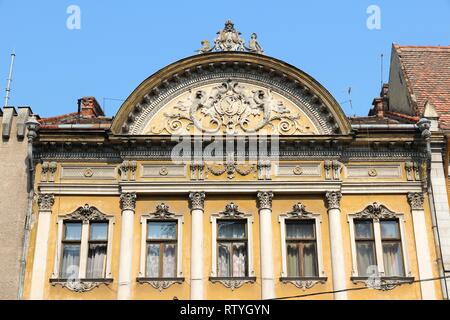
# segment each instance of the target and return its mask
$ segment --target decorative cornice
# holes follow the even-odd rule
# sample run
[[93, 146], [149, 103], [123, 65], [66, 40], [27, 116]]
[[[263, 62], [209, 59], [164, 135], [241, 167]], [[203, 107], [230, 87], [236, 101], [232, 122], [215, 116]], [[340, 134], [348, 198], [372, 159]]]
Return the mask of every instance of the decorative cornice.
[[191, 210], [204, 210], [204, 201], [206, 196], [205, 192], [193, 192], [189, 194], [190, 206]]
[[394, 218], [396, 215], [396, 213], [390, 210], [386, 207], [383, 205], [377, 203], [377, 202], [373, 202], [375, 203], [369, 205], [362, 211], [355, 214], [356, 218], [368, 219], [372, 219], [376, 221], [380, 219], [385, 219]]
[[327, 207], [329, 210], [334, 209], [340, 209], [340, 201], [342, 197], [342, 193], [338, 191], [334, 191], [332, 192], [327, 192], [325, 196], [326, 197], [326, 201]]
[[258, 192], [257, 195], [257, 206], [259, 210], [266, 209], [272, 210], [272, 200], [274, 196], [273, 192]]
[[424, 194], [422, 193], [408, 193], [407, 198], [408, 198], [408, 202], [411, 207], [412, 210], [423, 210], [424, 198]]
[[122, 193], [120, 196], [120, 206], [122, 211], [125, 210], [130, 210], [134, 211], [136, 206], [136, 200], [137, 196], [136, 193]]
[[95, 207], [86, 204], [82, 207], [80, 207], [76, 210], [70, 214], [67, 215], [67, 218], [71, 220], [80, 220], [84, 222], [88, 222], [94, 220], [106, 220], [107, 216], [101, 212]]
[[38, 202], [39, 210], [42, 211], [51, 211], [55, 201], [54, 196], [53, 194], [39, 194], [38, 197]]

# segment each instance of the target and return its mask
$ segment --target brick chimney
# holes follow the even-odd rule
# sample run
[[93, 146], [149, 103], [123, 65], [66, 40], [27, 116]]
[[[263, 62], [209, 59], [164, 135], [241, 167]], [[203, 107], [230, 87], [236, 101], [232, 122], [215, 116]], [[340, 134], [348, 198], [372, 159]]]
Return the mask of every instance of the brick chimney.
[[95, 118], [103, 116], [105, 116], [103, 111], [101, 107], [95, 98], [96, 97], [83, 97], [82, 99], [81, 97], [80, 113], [81, 117], [86, 118]]

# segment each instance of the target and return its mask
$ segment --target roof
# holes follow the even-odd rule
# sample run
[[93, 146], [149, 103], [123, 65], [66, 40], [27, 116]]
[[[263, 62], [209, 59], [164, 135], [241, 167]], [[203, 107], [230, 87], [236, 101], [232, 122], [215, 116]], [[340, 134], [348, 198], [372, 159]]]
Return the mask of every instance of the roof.
[[409, 92], [413, 105], [416, 116], [422, 116], [427, 102], [431, 103], [434, 106], [440, 117], [440, 127], [445, 130], [450, 130], [450, 46], [403, 46], [394, 44], [393, 48], [398, 54]]

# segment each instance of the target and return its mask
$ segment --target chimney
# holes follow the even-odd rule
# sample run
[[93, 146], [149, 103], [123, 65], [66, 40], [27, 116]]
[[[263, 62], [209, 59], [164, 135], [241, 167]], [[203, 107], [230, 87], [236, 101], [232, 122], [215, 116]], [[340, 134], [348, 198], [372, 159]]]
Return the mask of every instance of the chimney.
[[95, 118], [103, 116], [105, 116], [103, 111], [101, 107], [95, 98], [96, 97], [85, 97], [81, 98], [81, 107], [80, 114], [82, 118]]
[[384, 107], [383, 98], [375, 98], [373, 101], [373, 108], [371, 111], [372, 115], [376, 115], [376, 116], [381, 118], [384, 117]]

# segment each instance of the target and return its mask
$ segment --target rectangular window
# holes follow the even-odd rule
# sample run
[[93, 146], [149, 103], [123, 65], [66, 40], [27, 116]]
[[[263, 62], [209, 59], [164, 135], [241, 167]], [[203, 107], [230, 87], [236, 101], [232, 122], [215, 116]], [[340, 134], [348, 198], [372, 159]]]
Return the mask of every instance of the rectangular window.
[[377, 265], [375, 246], [375, 241], [373, 223], [371, 220], [354, 220], [356, 249], [357, 259], [358, 272], [359, 276], [364, 277], [372, 275], [377, 272], [376, 264]]
[[147, 234], [146, 267], [146, 277], [153, 278], [176, 278], [177, 258], [177, 221], [147, 221]]
[[218, 220], [217, 223], [218, 232], [217, 241], [218, 254], [217, 261], [217, 277], [248, 277], [248, 254], [247, 250], [248, 246], [247, 225], [247, 220]]
[[287, 273], [288, 277], [319, 277], [317, 254], [317, 245], [315, 227], [315, 220], [293, 221], [286, 220], [286, 237], [287, 259]]
[[108, 237], [108, 222], [94, 222], [90, 224], [89, 240], [88, 245], [88, 257], [86, 275], [86, 279], [93, 279], [104, 278], [106, 274], [106, 261], [107, 257]]
[[80, 222], [65, 222], [64, 225], [62, 245], [62, 255], [60, 273], [60, 278], [65, 279], [77, 279], [79, 274], [80, 258], [81, 245], [82, 223]]
[[383, 252], [383, 257], [385, 276], [394, 276], [403, 277], [405, 273], [403, 261], [403, 256], [399, 224], [399, 220], [381, 220], [380, 223], [381, 233], [381, 237]]

